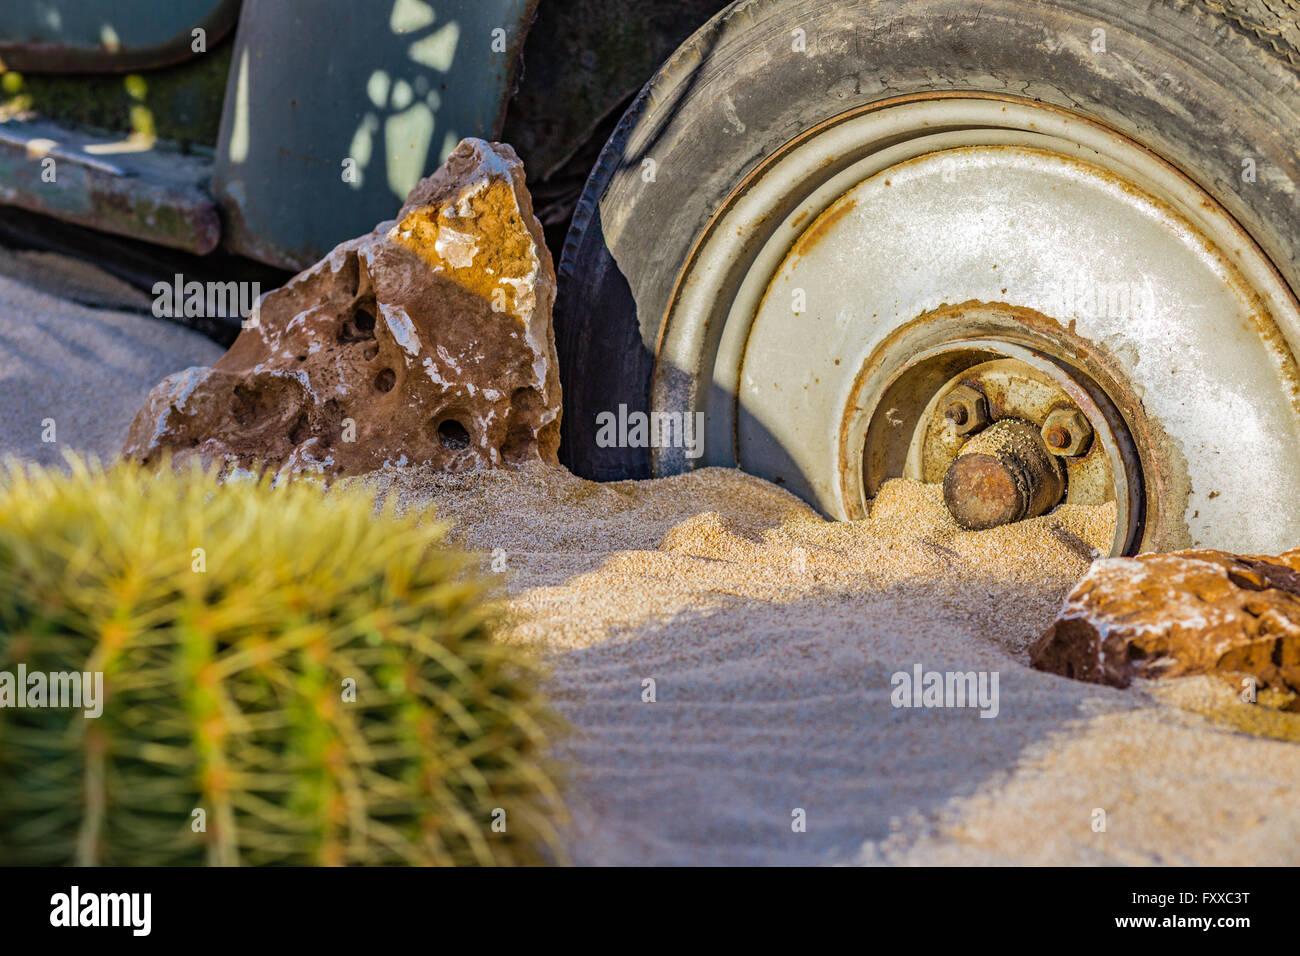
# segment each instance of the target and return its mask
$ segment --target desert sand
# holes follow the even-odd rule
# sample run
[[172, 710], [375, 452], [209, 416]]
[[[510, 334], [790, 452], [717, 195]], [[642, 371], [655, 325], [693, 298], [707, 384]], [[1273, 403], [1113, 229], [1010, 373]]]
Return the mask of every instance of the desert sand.
[[56, 254], [0, 249], [0, 455], [11, 454], [43, 464], [59, 464], [65, 451], [75, 451], [109, 461], [117, 456], [132, 419], [153, 386], [165, 375], [191, 365], [209, 365], [225, 351], [218, 344], [180, 325], [151, 316], [151, 298], [90, 265]]
[[[507, 639], [535, 648], [550, 661], [552, 692], [574, 731], [559, 748], [568, 766], [572, 820], [567, 830], [572, 859], [581, 864], [1292, 864], [1300, 862], [1300, 744], [1267, 735], [1298, 735], [1300, 716], [1271, 712], [1250, 724], [1261, 708], [1239, 702], [1232, 687], [1207, 679], [1139, 683], [1126, 690], [1084, 684], [1030, 669], [1026, 651], [1112, 530], [1112, 509], [1063, 509], [1042, 518], [986, 532], [961, 532], [943, 507], [939, 487], [901, 481], [887, 484], [867, 522], [829, 523], [787, 492], [737, 471], [716, 469], [647, 482], [590, 483], [556, 469], [455, 476], [391, 469], [368, 480], [404, 507], [431, 504], [502, 579], [514, 622]], [[997, 716], [983, 719], [975, 709], [894, 708], [890, 675], [919, 665], [930, 671], [997, 671], [1001, 696]], [[655, 702], [642, 701], [645, 679], [655, 681]], [[793, 831], [796, 810], [802, 810], [807, 830]]]
[[[503, 638], [535, 650], [549, 661], [551, 692], [573, 728], [556, 748], [567, 769], [570, 819], [565, 828], [569, 857], [580, 864], [998, 864], [1300, 864], [1300, 718], [1239, 704], [1232, 688], [1206, 679], [1140, 683], [1126, 690], [1082, 684], [1028, 668], [1026, 650], [1110, 532], [1108, 512], [1066, 509], [1013, 527], [975, 534], [958, 531], [933, 488], [900, 482], [889, 484], [866, 523], [829, 524], [783, 490], [733, 471], [707, 469], [676, 478], [597, 485], [553, 468], [456, 475], [393, 468], [361, 481], [408, 507], [433, 507], [500, 582], [511, 623]], [[50, 463], [66, 447], [113, 457], [148, 390], [166, 374], [219, 357], [221, 348], [183, 327], [103, 306], [140, 306], [108, 280], [71, 267], [46, 288], [82, 288], [81, 305], [0, 275], [0, 452]], [[894, 708], [890, 675], [919, 665], [928, 670], [998, 672], [998, 714], [984, 719], [976, 709]], [[50, 280], [58, 262], [26, 255], [0, 262], [0, 272]], [[40, 442], [42, 418], [58, 422], [58, 443]], [[646, 679], [654, 680], [655, 702], [642, 702]], [[807, 829], [794, 832], [799, 810]]]

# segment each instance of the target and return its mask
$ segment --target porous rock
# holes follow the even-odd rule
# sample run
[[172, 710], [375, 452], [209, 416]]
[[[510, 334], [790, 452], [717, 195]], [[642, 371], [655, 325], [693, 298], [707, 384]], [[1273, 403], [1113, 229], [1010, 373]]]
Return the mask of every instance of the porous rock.
[[452, 153], [441, 168], [415, 186], [395, 220], [379, 224], [370, 234], [342, 243], [325, 258], [264, 298], [228, 352], [211, 368], [187, 368], [158, 384], [134, 419], [123, 449], [124, 458], [150, 463], [169, 451], [177, 462], [196, 456], [229, 474], [237, 469], [257, 473], [269, 467], [281, 475], [312, 471], [328, 478], [368, 472], [388, 464], [426, 463], [449, 472], [557, 459], [561, 402], [551, 314], [555, 292], [554, 268], [525, 186], [523, 166], [510, 146], [467, 138]]
[[1273, 688], [1288, 694], [1300, 693], [1300, 549], [1275, 557], [1231, 554], [1207, 549], [1098, 560], [1068, 595], [1054, 623], [1029, 650], [1034, 667], [1084, 681], [1127, 687], [1134, 678], [1162, 678], [1205, 674], [1254, 677], [1259, 688]]

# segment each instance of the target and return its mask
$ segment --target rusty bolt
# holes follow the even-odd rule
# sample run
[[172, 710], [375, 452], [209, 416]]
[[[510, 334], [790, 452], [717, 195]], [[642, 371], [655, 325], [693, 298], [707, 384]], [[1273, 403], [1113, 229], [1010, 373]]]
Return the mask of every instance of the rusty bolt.
[[1044, 442], [1052, 454], [1063, 457], [1076, 457], [1085, 453], [1089, 448], [1093, 435], [1092, 427], [1082, 412], [1074, 408], [1058, 408], [1049, 413], [1042, 426], [1041, 435]]
[[944, 499], [950, 513], [963, 528], [982, 530], [1038, 516], [1056, 506], [1064, 495], [1066, 480], [1065, 467], [1046, 448], [1037, 428], [1028, 422], [1016, 419], [1002, 419], [968, 441], [945, 475], [943, 486]]
[[969, 435], [982, 429], [988, 425], [989, 421], [988, 405], [985, 396], [974, 387], [960, 383], [949, 392], [944, 402], [944, 417], [953, 424], [957, 435]]

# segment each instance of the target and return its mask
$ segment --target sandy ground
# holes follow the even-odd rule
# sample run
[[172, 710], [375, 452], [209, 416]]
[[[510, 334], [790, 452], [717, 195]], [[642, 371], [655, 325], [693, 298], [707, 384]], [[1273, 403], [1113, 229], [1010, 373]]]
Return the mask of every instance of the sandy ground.
[[224, 353], [222, 347], [179, 325], [150, 316], [151, 298], [90, 266], [58, 255], [0, 250], [0, 452], [48, 464], [60, 463], [65, 449], [110, 458], [117, 456], [129, 424], [153, 385], [172, 372], [190, 365], [209, 365]]
[[[1199, 678], [1120, 690], [1081, 684], [1029, 669], [1025, 650], [1110, 533], [1108, 511], [1068, 509], [1012, 528], [974, 534], [956, 529], [933, 488], [901, 482], [888, 485], [867, 523], [828, 524], [782, 490], [736, 472], [712, 469], [661, 481], [599, 485], [541, 468], [460, 477], [392, 469], [366, 481], [409, 507], [434, 506], [502, 581], [513, 622], [507, 638], [542, 652], [552, 666], [551, 691], [574, 729], [559, 748], [570, 778], [569, 853], [576, 863], [1300, 864], [1300, 744], [1267, 736], [1297, 736], [1297, 718], [1255, 719], [1227, 687]], [[221, 349], [192, 332], [151, 318], [63, 301], [3, 274], [57, 289], [75, 281], [81, 302], [134, 306], [123, 290], [65, 264], [0, 257], [0, 451], [48, 462], [67, 446], [111, 457], [150, 386], [173, 370], [214, 361]], [[891, 677], [919, 665], [928, 670], [997, 672], [997, 717], [969, 708], [901, 708], [891, 704]], [[56, 418], [58, 445], [40, 442], [41, 419]]]
[[[445, 477], [409, 469], [385, 472], [370, 480], [408, 506], [431, 503], [457, 524], [459, 537], [501, 572], [516, 620], [510, 639], [541, 649], [553, 664], [552, 690], [575, 730], [564, 749], [572, 782], [571, 853], [578, 863], [1149, 864], [1300, 864], [1300, 744], [1233, 731], [1230, 716], [1247, 709], [1227, 687], [1202, 678], [1119, 690], [1071, 681], [1028, 668], [1026, 651], [1114, 527], [1111, 509], [1061, 509], [1050, 516], [985, 533], [961, 532], [947, 515], [937, 486], [889, 482], [866, 523], [829, 524], [782, 490], [734, 471], [710, 469], [673, 479], [597, 485], [554, 470]], [[973, 709], [895, 708], [890, 678], [919, 664], [926, 670], [999, 673], [999, 713], [986, 719]], [[1296, 734], [1300, 717], [1277, 714], [1267, 731]], [[655, 702], [642, 700], [646, 679], [654, 680]], [[801, 809], [807, 830], [792, 827]]]

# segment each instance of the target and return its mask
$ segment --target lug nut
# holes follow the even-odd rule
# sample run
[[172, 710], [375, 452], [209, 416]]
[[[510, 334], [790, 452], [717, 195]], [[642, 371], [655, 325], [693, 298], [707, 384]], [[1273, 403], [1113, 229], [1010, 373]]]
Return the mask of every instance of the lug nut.
[[1041, 436], [1048, 449], [1052, 454], [1063, 457], [1076, 457], [1085, 454], [1091, 443], [1093, 432], [1091, 425], [1080, 410], [1072, 408], [1058, 408], [1049, 413], [1042, 426]]
[[963, 436], [981, 430], [989, 424], [988, 404], [984, 395], [972, 386], [961, 384], [951, 390], [945, 400], [944, 407], [944, 417], [953, 424], [956, 434]]

